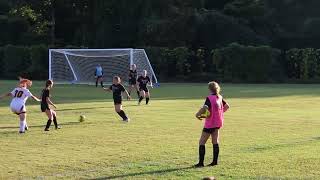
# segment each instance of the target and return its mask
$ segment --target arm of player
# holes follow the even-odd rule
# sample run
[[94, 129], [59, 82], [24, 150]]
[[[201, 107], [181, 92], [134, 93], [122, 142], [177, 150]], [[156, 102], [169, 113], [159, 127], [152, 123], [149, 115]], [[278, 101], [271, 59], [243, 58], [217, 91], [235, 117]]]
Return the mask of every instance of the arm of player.
[[33, 95], [32, 94], [31, 98], [38, 102], [42, 101], [37, 97]]
[[113, 91], [109, 88], [105, 88], [104, 86], [103, 90], [108, 92], [112, 92]]
[[231, 107], [230, 106], [227, 102], [223, 100], [223, 110], [224, 112], [229, 111], [227, 110]]
[[204, 114], [206, 112], [207, 108], [207, 106], [203, 106], [203, 107], [199, 109], [195, 116], [196, 116], [197, 119], [202, 120], [203, 116], [202, 118], [202, 114]]
[[55, 104], [53, 103], [49, 97], [47, 97], [46, 100], [46, 102], [56, 108], [57, 108]]
[[131, 100], [131, 96], [129, 94], [127, 90], [123, 91], [125, 92], [128, 100]]
[[6, 93], [6, 94], [0, 96], [0, 99], [4, 99], [2, 98], [9, 96], [13, 96], [11, 92], [10, 93]]

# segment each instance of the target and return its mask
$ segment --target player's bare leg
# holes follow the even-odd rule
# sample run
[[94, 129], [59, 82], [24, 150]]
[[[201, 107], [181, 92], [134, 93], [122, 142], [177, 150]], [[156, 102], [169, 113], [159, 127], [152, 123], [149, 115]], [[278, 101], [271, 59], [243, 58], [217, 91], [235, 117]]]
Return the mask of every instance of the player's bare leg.
[[210, 166], [214, 166], [218, 164], [219, 148], [219, 129], [215, 129], [215, 131], [211, 134], [213, 147], [213, 160], [211, 164], [208, 165]]
[[122, 117], [123, 121], [124, 121], [128, 122], [129, 120], [129, 119], [126, 115], [122, 108], [122, 105], [120, 104], [115, 104], [115, 111], [120, 115], [118, 116]]
[[203, 167], [204, 165], [205, 149], [205, 145], [210, 136], [210, 134], [205, 132], [202, 132], [199, 142], [199, 163], [194, 166], [197, 167]]
[[140, 105], [141, 102], [145, 96], [145, 91], [141, 90], [140, 92], [140, 96], [138, 104]]
[[139, 89], [137, 84], [134, 85], [137, 93], [137, 97], [139, 98], [140, 92], [139, 94]]
[[146, 100], [146, 105], [148, 105], [150, 98], [150, 92], [146, 92], [145, 94]]
[[20, 122], [20, 126], [19, 133], [25, 133], [26, 123], [26, 113], [22, 112], [24, 113], [20, 113], [19, 116]]
[[47, 125], [46, 123], [45, 131], [49, 131], [49, 129], [51, 125], [53, 118], [53, 114], [51, 110], [49, 109], [48, 108], [45, 112], [48, 118]]

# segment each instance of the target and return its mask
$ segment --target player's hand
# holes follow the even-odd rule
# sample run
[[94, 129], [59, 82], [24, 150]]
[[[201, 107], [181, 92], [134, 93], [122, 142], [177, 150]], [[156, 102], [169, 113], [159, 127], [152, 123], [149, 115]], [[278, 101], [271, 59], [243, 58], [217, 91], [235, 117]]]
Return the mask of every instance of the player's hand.
[[202, 114], [196, 113], [195, 117], [200, 120], [202, 120], [203, 117], [200, 115]]

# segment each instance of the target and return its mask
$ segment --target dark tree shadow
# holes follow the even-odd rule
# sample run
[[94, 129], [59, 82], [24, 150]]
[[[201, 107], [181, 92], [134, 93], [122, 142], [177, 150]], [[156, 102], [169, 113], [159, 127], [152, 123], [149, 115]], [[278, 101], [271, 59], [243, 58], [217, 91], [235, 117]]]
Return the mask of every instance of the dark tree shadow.
[[[59, 125], [64, 126], [64, 125], [68, 126], [77, 125], [81, 123], [82, 122], [68, 122], [66, 123], [59, 123]], [[0, 129], [16, 129], [20, 127], [17, 126], [9, 126], [5, 127], [0, 127]], [[41, 125], [35, 125], [27, 126], [30, 128], [34, 128], [45, 127], [45, 124]], [[91, 124], [91, 122], [87, 122], [84, 124]]]
[[[59, 109], [55, 110], [58, 112], [61, 111], [59, 112], [66, 111], [72, 111], [85, 110], [100, 109], [114, 109], [114, 106], [104, 106], [102, 107], [91, 107], [75, 108], [63, 109]], [[124, 104], [123, 107], [129, 107], [138, 106], [137, 104], [135, 105], [128, 105]]]
[[183, 170], [193, 169], [195, 167], [191, 166], [189, 167], [177, 168], [161, 170], [152, 171], [144, 172], [131, 173], [127, 174], [111, 176], [102, 177], [96, 178], [91, 179], [93, 180], [102, 180], [109, 179], [126, 178], [135, 176], [146, 175], [158, 174], [167, 173]]

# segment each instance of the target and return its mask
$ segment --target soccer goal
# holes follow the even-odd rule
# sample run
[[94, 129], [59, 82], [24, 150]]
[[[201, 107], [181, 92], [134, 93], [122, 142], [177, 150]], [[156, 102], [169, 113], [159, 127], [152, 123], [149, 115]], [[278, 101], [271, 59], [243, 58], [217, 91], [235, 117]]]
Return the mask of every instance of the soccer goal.
[[77, 84], [93, 84], [95, 80], [94, 74], [96, 65], [101, 65], [103, 69], [104, 73], [103, 79], [106, 84], [111, 84], [113, 76], [120, 76], [124, 83], [128, 82], [128, 76], [130, 67], [133, 63], [137, 65], [137, 71], [139, 76], [143, 70], [147, 70], [149, 78], [152, 79], [153, 83], [157, 84], [158, 82], [157, 78], [154, 72], [147, 55], [144, 49], [49, 49], [49, 78], [55, 82], [62, 84], [74, 83]]

